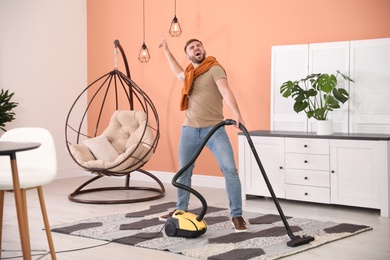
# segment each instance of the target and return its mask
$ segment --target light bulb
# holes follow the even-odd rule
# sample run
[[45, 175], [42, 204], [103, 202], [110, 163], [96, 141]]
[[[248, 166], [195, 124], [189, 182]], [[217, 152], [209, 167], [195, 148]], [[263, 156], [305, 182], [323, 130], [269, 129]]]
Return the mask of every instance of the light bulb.
[[143, 45], [141, 47], [138, 58], [140, 62], [145, 63], [149, 61], [150, 57], [150, 55], [147, 47], [145, 43], [143, 43]]
[[171, 26], [169, 32], [172, 37], [177, 37], [181, 35], [182, 31], [181, 32], [181, 27], [178, 20], [176, 16], [175, 16], [172, 21]]

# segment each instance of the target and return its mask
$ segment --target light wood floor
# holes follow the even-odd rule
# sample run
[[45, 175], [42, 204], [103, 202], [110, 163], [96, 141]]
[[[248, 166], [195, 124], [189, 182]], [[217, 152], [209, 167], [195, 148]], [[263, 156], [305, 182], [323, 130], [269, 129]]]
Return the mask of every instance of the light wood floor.
[[[316, 219], [367, 225], [372, 226], [373, 230], [334, 242], [285, 258], [290, 259], [309, 260], [316, 259], [361, 259], [386, 260], [390, 259], [390, 218], [381, 218], [378, 210], [305, 203], [279, 200], [285, 215], [297, 217], [304, 217]], [[67, 195], [85, 180], [90, 177], [85, 177], [57, 180], [44, 187], [44, 193], [51, 226], [79, 220], [90, 217], [141, 210], [146, 209], [151, 205], [176, 200], [176, 190], [171, 184], [166, 184], [167, 193], [165, 197], [154, 201], [131, 204], [107, 205], [96, 205], [75, 203], [68, 200]], [[150, 250], [113, 243], [101, 246], [106, 242], [85, 238], [53, 233], [54, 244], [57, 252], [57, 259], [65, 260], [116, 259], [136, 259], [183, 260], [191, 258], [176, 254], [154, 250]], [[6, 192], [5, 199], [2, 251], [2, 259], [22, 259], [21, 257], [12, 258], [21, 255], [16, 213], [13, 193]], [[47, 245], [37, 196], [35, 189], [27, 192], [31, 246], [34, 254], [42, 254], [42, 250], [47, 250]], [[243, 202], [244, 211], [278, 214], [272, 199], [257, 198], [252, 198]], [[227, 198], [223, 189], [200, 188], [193, 187], [205, 197], [209, 205], [227, 207]], [[106, 178], [107, 184], [117, 185], [121, 178]], [[34, 256], [33, 259], [51, 259], [47, 256]], [[69, 252], [64, 252], [88, 247], [92, 248]], [[134, 182], [134, 184], [144, 185], [146, 183]], [[194, 203], [201, 204], [194, 197]]]

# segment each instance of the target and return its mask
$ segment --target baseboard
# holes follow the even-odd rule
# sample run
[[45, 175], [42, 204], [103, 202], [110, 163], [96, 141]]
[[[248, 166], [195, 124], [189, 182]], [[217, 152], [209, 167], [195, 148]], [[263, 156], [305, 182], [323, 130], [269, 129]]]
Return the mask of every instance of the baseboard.
[[[224, 189], [225, 187], [225, 181], [223, 177], [211, 176], [198, 175], [194, 174], [192, 178], [192, 186], [215, 188], [219, 188]], [[92, 175], [91, 173], [78, 169], [71, 169], [73, 170], [59, 171], [56, 179], [61, 179]], [[172, 179], [175, 173], [170, 172], [152, 171], [148, 171], [152, 174], [158, 178], [162, 183], [167, 184], [171, 184]], [[155, 181], [148, 176], [139, 172], [134, 172], [131, 176], [131, 180], [148, 181], [153, 182]]]
[[79, 168], [75, 168], [77, 169], [61, 170], [60, 169], [57, 173], [56, 179], [62, 179], [73, 178], [78, 177], [91, 175], [92, 174]]

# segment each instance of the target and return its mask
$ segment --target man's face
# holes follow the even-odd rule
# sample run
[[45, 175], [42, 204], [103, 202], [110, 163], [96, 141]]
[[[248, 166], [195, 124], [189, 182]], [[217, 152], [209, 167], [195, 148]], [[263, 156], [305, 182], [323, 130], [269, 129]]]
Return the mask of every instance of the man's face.
[[187, 57], [190, 61], [194, 63], [199, 64], [204, 60], [206, 56], [206, 52], [203, 47], [202, 43], [201, 43], [198, 41], [193, 41], [187, 46], [186, 51]]

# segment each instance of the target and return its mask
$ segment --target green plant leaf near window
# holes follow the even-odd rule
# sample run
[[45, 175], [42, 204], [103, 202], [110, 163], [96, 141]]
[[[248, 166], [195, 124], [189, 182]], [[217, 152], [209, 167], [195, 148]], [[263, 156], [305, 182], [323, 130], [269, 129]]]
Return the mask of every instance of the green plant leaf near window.
[[9, 90], [7, 90], [1, 89], [0, 96], [0, 129], [4, 131], [6, 131], [5, 127], [6, 123], [11, 122], [15, 119], [15, 113], [13, 109], [19, 104], [16, 102], [11, 101], [12, 97], [13, 97], [14, 93], [10, 93]]
[[292, 97], [295, 101], [293, 106], [293, 110], [298, 113], [304, 111], [309, 119], [312, 117], [318, 120], [327, 120], [328, 112], [340, 108], [340, 103], [345, 103], [349, 98], [349, 94], [345, 88], [337, 88], [338, 81], [337, 79], [340, 74], [345, 81], [355, 82], [352, 79], [337, 70], [336, 75], [332, 74], [309, 74], [306, 78], [294, 81], [289, 80], [283, 83], [280, 88], [280, 92], [284, 98]]

